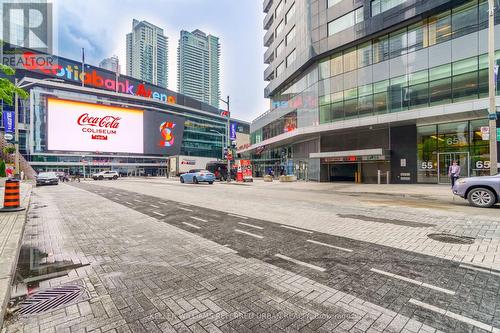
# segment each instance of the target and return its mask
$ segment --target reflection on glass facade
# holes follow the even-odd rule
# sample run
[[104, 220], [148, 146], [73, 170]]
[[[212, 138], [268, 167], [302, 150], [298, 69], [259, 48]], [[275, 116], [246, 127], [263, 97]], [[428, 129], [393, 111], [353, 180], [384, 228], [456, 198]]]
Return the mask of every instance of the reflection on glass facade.
[[489, 175], [489, 140], [482, 136], [481, 127], [488, 126], [488, 119], [481, 119], [479, 120], [467, 121], [434, 125], [422, 126], [417, 127], [417, 136], [418, 158], [417, 166], [418, 170], [418, 182], [425, 183], [448, 183], [448, 167], [453, 160], [457, 160], [462, 167], [463, 176], [474, 176]]

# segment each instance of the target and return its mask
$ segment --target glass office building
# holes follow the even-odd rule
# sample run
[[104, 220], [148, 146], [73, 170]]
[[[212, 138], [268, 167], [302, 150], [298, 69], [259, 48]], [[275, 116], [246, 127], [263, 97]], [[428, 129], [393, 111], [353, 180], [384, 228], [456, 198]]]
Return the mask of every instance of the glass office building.
[[[338, 0], [278, 1], [264, 1], [266, 35], [263, 42], [268, 48], [263, 60], [269, 65], [263, 74], [268, 83], [264, 94], [271, 99], [271, 109], [251, 123], [252, 147], [240, 152], [253, 156], [256, 171], [275, 168], [296, 174], [299, 178], [321, 181], [350, 180], [370, 183], [378, 181], [378, 173], [395, 183], [448, 183], [447, 168], [453, 159], [463, 166], [463, 176], [489, 174], [489, 141], [484, 128], [488, 126], [488, 73], [487, 38], [488, 6], [485, 0], [454, 1], [366, 0], [353, 4]], [[291, 31], [304, 37], [295, 42], [286, 38]], [[294, 63], [287, 65], [286, 54], [298, 54]], [[496, 25], [496, 46], [500, 49], [500, 28]], [[282, 17], [293, 6], [294, 18]], [[282, 22], [284, 26], [279, 34], [275, 25]], [[282, 41], [286, 47], [277, 54]], [[284, 57], [285, 68], [279, 68]]]

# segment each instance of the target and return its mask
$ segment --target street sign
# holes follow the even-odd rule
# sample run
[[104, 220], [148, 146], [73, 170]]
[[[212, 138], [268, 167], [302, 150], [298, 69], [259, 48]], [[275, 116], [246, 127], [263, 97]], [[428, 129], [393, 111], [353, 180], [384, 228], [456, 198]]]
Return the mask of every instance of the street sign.
[[13, 140], [14, 137], [13, 134], [9, 133], [6, 133], [5, 132], [4, 137], [7, 141]]
[[489, 140], [490, 138], [490, 128], [487, 126], [483, 126], [480, 128], [482, 140]]

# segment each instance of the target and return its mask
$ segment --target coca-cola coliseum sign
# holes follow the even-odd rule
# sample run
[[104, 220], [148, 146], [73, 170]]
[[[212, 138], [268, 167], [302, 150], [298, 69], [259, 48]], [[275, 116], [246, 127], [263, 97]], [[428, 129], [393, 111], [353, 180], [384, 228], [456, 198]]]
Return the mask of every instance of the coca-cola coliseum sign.
[[162, 112], [149, 111], [58, 99], [54, 98], [47, 98], [47, 150], [54, 152], [60, 151], [83, 152], [134, 153], [149, 155], [157, 155], [166, 156], [179, 154], [182, 146], [185, 118]]
[[140, 110], [103, 105], [78, 102], [59, 99], [48, 98], [48, 122], [47, 127], [48, 149], [59, 151], [91, 151], [144, 153], [143, 136], [143, 117], [144, 111]]

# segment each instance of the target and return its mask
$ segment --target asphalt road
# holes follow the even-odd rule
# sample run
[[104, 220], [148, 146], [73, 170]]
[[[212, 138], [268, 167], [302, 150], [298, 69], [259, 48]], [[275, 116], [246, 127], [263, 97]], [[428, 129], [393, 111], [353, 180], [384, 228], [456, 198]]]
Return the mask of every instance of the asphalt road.
[[[80, 183], [74, 185], [167, 223], [228, 247], [244, 257], [252, 257], [296, 273], [419, 321], [440, 330], [451, 332], [500, 332], [500, 271], [488, 271], [472, 265], [461, 265], [457, 262], [352, 239], [289, 226], [235, 214], [229, 214], [217, 209], [208, 209], [129, 191], [91, 183]], [[423, 224], [408, 225], [414, 228], [427, 227]], [[408, 222], [394, 220], [387, 223], [403, 223]], [[352, 218], [364, 218], [353, 213]]]

